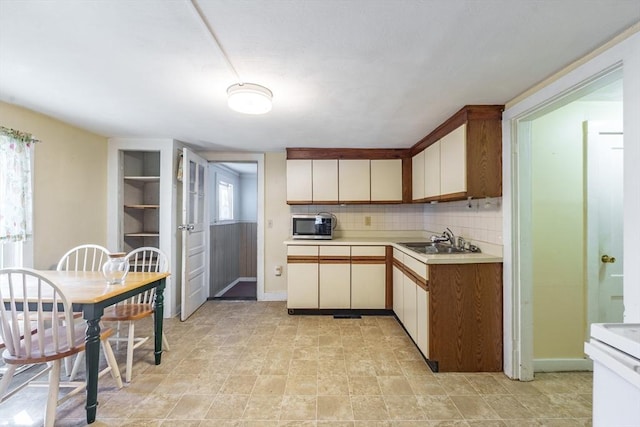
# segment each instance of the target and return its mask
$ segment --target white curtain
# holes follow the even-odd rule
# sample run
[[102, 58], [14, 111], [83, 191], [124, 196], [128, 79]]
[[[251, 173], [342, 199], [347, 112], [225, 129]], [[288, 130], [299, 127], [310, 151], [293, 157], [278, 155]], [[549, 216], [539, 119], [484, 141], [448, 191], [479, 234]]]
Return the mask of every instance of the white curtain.
[[32, 237], [32, 191], [31, 158], [34, 142], [36, 142], [30, 134], [0, 127], [0, 243], [13, 242], [22, 242]]

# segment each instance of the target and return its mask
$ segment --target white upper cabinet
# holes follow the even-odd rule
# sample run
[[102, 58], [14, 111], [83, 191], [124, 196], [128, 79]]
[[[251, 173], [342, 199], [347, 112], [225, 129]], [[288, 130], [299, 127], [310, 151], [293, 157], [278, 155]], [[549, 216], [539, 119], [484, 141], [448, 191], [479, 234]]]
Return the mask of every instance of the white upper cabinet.
[[312, 188], [312, 181], [313, 177], [312, 168], [312, 160], [308, 160], [287, 160], [286, 164], [287, 168], [287, 201], [291, 202], [306, 203], [311, 203], [313, 199]]
[[424, 150], [419, 153], [413, 156], [412, 161], [412, 200], [422, 200], [425, 196], [425, 152]]
[[369, 202], [371, 199], [371, 183], [370, 160], [366, 159], [350, 159], [348, 160], [339, 160], [338, 178], [339, 186], [338, 194], [340, 202]]
[[403, 194], [403, 162], [402, 158], [392, 159], [365, 159], [287, 159], [287, 204], [298, 204], [377, 203], [401, 203]]
[[467, 189], [467, 164], [466, 160], [467, 156], [466, 147], [467, 142], [466, 129], [465, 123], [445, 136], [440, 140], [440, 195], [459, 193], [466, 193]]
[[331, 160], [312, 160], [312, 199], [314, 203], [321, 204], [327, 202], [331, 202], [336, 203], [338, 200], [338, 159], [333, 159]]
[[425, 149], [425, 161], [424, 165], [425, 183], [424, 196], [425, 198], [436, 197], [440, 195], [441, 178], [440, 147], [441, 141], [437, 141]]
[[379, 159], [370, 161], [371, 175], [371, 202], [402, 202], [402, 159]]

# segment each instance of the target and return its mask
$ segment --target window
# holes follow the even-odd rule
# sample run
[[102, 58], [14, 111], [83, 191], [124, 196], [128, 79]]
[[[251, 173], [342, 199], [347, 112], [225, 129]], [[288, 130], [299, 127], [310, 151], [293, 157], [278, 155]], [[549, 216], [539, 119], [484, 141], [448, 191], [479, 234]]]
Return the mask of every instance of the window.
[[20, 267], [25, 265], [24, 253], [27, 246], [31, 248], [30, 241], [32, 234], [32, 156], [33, 143], [37, 141], [29, 134], [0, 126], [0, 268], [7, 267]]
[[233, 220], [234, 218], [233, 212], [234, 208], [233, 185], [229, 183], [222, 181], [218, 181], [218, 221]]

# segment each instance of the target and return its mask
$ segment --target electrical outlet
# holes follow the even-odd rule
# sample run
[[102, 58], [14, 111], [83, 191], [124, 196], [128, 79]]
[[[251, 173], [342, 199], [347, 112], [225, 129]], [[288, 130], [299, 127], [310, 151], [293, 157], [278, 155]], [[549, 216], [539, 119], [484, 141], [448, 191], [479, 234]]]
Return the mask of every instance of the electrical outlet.
[[367, 226], [371, 226], [371, 216], [365, 216], [364, 219], [364, 225]]

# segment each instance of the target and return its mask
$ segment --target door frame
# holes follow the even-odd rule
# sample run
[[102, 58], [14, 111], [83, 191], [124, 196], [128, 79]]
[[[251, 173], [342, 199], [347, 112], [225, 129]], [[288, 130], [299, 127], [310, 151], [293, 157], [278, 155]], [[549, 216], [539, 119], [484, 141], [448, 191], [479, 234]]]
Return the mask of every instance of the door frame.
[[264, 266], [265, 262], [264, 251], [265, 232], [264, 228], [265, 206], [264, 200], [265, 188], [265, 176], [264, 172], [265, 166], [265, 153], [218, 152], [212, 151], [201, 151], [196, 153], [210, 162], [252, 162], [257, 163], [257, 266], [256, 277], [257, 281], [256, 285], [258, 301], [279, 299], [278, 296], [274, 296], [265, 293], [264, 284]]
[[[526, 226], [527, 218], [521, 214], [526, 210], [525, 194], [521, 193], [522, 179], [526, 180], [527, 167], [531, 162], [527, 141], [529, 134], [526, 122], [550, 107], [556, 108], [559, 102], [570, 102], [569, 96], [589, 86], [599, 79], [613, 72], [622, 72], [623, 60], [631, 62], [631, 70], [640, 65], [633, 62], [637, 34], [616, 44], [612, 42], [593, 54], [559, 73], [550, 80], [515, 100], [503, 113], [503, 217], [504, 311], [503, 315], [504, 351], [504, 372], [508, 377], [525, 381], [533, 380], [533, 340], [531, 295], [532, 291], [530, 277], [531, 263], [527, 256]], [[624, 78], [624, 104], [625, 118], [634, 108], [631, 104], [640, 97], [640, 92], [627, 89], [628, 78]], [[625, 121], [625, 135], [629, 135], [630, 127], [636, 126]], [[630, 178], [625, 169], [625, 190]], [[627, 253], [627, 241], [629, 237], [625, 231], [625, 253]], [[631, 217], [625, 207], [625, 219]], [[625, 296], [629, 287], [625, 283]], [[630, 279], [625, 270], [625, 278]]]
[[[602, 322], [600, 315], [600, 303], [599, 292], [600, 286], [599, 273], [602, 266], [599, 260], [601, 253], [598, 225], [598, 201], [591, 197], [596, 185], [590, 177], [592, 169], [596, 163], [593, 144], [589, 144], [594, 135], [603, 131], [623, 134], [622, 123], [611, 121], [584, 121], [583, 126], [586, 163], [587, 167], [586, 174], [585, 198], [587, 202], [586, 211], [588, 220], [586, 234], [586, 273], [585, 277], [587, 284], [587, 324]], [[624, 247], [621, 253], [614, 254], [624, 263]], [[585, 339], [590, 338], [586, 335]]]

